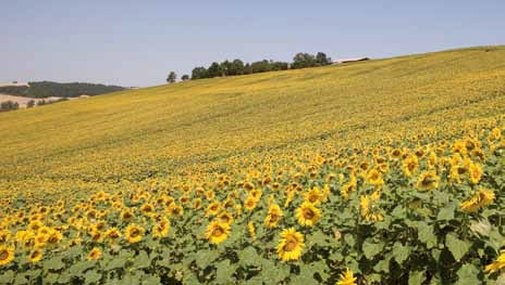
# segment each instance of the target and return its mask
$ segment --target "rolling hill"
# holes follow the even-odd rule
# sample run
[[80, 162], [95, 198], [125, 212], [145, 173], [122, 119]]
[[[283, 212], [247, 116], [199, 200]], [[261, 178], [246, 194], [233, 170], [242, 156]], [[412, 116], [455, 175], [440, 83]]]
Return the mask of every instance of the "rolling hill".
[[0, 115], [1, 185], [7, 189], [26, 183], [38, 185], [40, 181], [68, 181], [75, 186], [90, 183], [115, 183], [120, 179], [139, 180], [155, 176], [164, 176], [188, 172], [215, 172], [226, 168], [226, 161], [252, 155], [260, 159], [271, 153], [288, 150], [295, 151], [299, 149], [323, 150], [325, 145], [343, 145], [355, 142], [357, 137], [370, 142], [397, 135], [415, 134], [420, 130], [467, 123], [503, 115], [505, 108], [505, 47], [462, 49], [317, 68], [260, 74], [230, 78], [208, 79], [120, 92], [76, 102], [67, 102], [34, 110], [24, 110]]
[[494, 284], [505, 265], [504, 239], [505, 163], [505, 46], [462, 49], [306, 69], [200, 80], [127, 91], [0, 114], [0, 284], [243, 284]]

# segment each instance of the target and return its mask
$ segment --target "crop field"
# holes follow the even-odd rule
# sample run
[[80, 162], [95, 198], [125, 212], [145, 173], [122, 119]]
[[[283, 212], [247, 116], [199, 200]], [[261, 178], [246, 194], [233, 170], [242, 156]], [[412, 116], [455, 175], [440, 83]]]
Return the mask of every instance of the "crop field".
[[0, 114], [0, 284], [428, 284], [505, 284], [505, 77], [505, 46], [462, 49], [314, 68], [191, 81], [134, 90]]

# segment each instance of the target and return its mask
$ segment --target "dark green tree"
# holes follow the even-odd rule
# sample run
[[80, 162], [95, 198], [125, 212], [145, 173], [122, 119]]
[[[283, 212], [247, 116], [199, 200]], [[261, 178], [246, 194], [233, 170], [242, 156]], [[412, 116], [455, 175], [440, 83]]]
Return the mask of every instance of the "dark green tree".
[[331, 58], [327, 57], [327, 55], [326, 54], [322, 52], [318, 52], [316, 55], [315, 59], [316, 65], [321, 66], [329, 65], [333, 63], [332, 62]]
[[193, 80], [206, 78], [210, 77], [208, 75], [207, 69], [204, 67], [195, 67], [192, 71], [191, 79]]
[[294, 69], [304, 68], [316, 66], [316, 60], [314, 56], [310, 54], [306, 53], [302, 53], [300, 52], [295, 55], [293, 59], [293, 62], [291, 67]]
[[190, 80], [189, 79], [189, 75], [187, 74], [185, 74], [181, 76], [181, 80], [184, 81]]
[[173, 71], [171, 71], [168, 76], [166, 80], [168, 84], [169, 83], [175, 83], [177, 78], [177, 76], [175, 72]]
[[213, 62], [209, 67], [207, 70], [208, 77], [212, 78], [214, 77], [218, 77], [223, 75], [222, 72], [222, 68], [220, 64], [216, 62]]

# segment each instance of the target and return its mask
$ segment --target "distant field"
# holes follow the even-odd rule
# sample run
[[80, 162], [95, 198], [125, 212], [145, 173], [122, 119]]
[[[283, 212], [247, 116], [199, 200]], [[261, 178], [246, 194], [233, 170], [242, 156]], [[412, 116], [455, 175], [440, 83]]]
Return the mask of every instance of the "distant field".
[[229, 282], [255, 284], [334, 284], [345, 279], [365, 284], [476, 284], [497, 282], [500, 269], [497, 259], [505, 242], [505, 46], [461, 49], [307, 69], [192, 81], [119, 92], [31, 109], [0, 113], [0, 217], [12, 240], [23, 229], [38, 235], [38, 221], [49, 228], [56, 244], [44, 243], [42, 262], [29, 257], [40, 249], [30, 243], [26, 249], [16, 241], [16, 259], [0, 269], [0, 280], [48, 280], [63, 283], [147, 282], [169, 284], [221, 284]]
[[40, 101], [44, 101], [48, 102], [55, 101], [62, 99], [64, 97], [58, 97], [38, 98], [33, 98], [27, 97], [15, 96], [4, 94], [0, 94], [0, 102], [10, 101], [18, 103], [20, 108], [26, 108], [26, 106], [29, 101], [33, 101], [36, 103]]

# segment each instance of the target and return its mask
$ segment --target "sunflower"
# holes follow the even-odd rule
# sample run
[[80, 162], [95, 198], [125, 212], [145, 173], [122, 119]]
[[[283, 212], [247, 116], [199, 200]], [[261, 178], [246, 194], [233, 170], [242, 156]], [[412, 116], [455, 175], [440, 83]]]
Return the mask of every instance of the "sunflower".
[[260, 189], [254, 189], [250, 191], [249, 194], [252, 197], [256, 200], [259, 201], [261, 197], [263, 193], [264, 192]]
[[421, 190], [433, 190], [437, 188], [438, 188], [440, 179], [437, 175], [435, 171], [427, 171], [423, 173], [422, 173], [419, 178], [416, 184], [416, 187]]
[[5, 243], [10, 239], [11, 235], [11, 233], [7, 230], [1, 230], [0, 233], [0, 243]]
[[170, 223], [168, 219], [166, 218], [162, 218], [161, 221], [160, 221], [154, 225], [152, 230], [152, 234], [154, 238], [160, 238], [167, 237], [169, 233], [170, 227]]
[[0, 245], [0, 266], [3, 266], [8, 264], [14, 260], [14, 258], [15, 248], [11, 246]]
[[357, 279], [352, 272], [348, 267], [345, 272], [340, 275], [339, 281], [337, 281], [336, 285], [357, 285], [356, 281]]
[[472, 213], [476, 212], [482, 208], [487, 206], [491, 204], [494, 200], [495, 199], [495, 195], [493, 191], [488, 189], [482, 188], [476, 193], [476, 194], [469, 199], [465, 201], [460, 204], [460, 207], [462, 211], [468, 213]]
[[220, 203], [216, 201], [214, 201], [207, 207], [206, 211], [205, 216], [208, 217], [214, 216], [218, 214], [221, 208]]
[[133, 213], [130, 209], [124, 209], [121, 213], [120, 215], [122, 220], [127, 221], [133, 218], [134, 214]]
[[341, 194], [345, 200], [348, 200], [351, 193], [357, 189], [357, 180], [355, 176], [351, 176], [351, 177], [350, 181], [343, 185], [340, 190]]
[[35, 247], [30, 253], [28, 257], [28, 261], [32, 263], [36, 263], [40, 261], [43, 257], [43, 251], [41, 248]]
[[136, 243], [142, 240], [145, 232], [144, 228], [138, 225], [133, 223], [134, 224], [131, 224], [126, 227], [125, 236], [128, 242], [131, 243]]
[[102, 250], [100, 248], [94, 247], [89, 253], [87, 257], [87, 259], [91, 261], [92, 260], [97, 260], [101, 258], [102, 254]]
[[382, 214], [378, 212], [378, 210], [375, 205], [375, 202], [379, 200], [380, 196], [380, 191], [376, 191], [370, 195], [362, 195], [360, 198], [360, 207], [361, 215], [366, 221], [370, 221], [374, 222], [378, 221], [382, 221], [384, 217], [383, 216]]
[[303, 202], [296, 210], [295, 217], [296, 217], [299, 224], [310, 227], [314, 226], [320, 218], [321, 216], [321, 211], [311, 203], [307, 202]]
[[28, 229], [34, 232], [37, 232], [39, 229], [40, 228], [44, 226], [39, 220], [34, 220], [30, 222], [28, 226]]
[[167, 209], [170, 216], [182, 216], [184, 214], [184, 210], [182, 206], [177, 204], [173, 203]]
[[53, 245], [54, 246], [58, 244], [63, 238], [63, 236], [61, 232], [53, 229], [53, 230], [50, 231], [48, 235], [47, 242], [49, 245]]
[[505, 251], [502, 251], [500, 255], [497, 258], [497, 259], [490, 264], [485, 267], [485, 272], [489, 273], [493, 273], [498, 272], [503, 269], [505, 268]]
[[105, 233], [105, 238], [111, 243], [115, 243], [121, 236], [121, 232], [115, 227], [108, 229]]
[[278, 222], [279, 222], [283, 215], [283, 213], [279, 205], [275, 204], [271, 204], [269, 208], [267, 215], [264, 221], [264, 223], [267, 228], [272, 228], [277, 227]]
[[226, 223], [231, 225], [232, 224], [234, 219], [232, 215], [229, 212], [225, 211], [221, 213], [217, 217], [221, 222]]
[[288, 228], [290, 229], [285, 229], [281, 232], [280, 236], [281, 236], [279, 243], [277, 246], [277, 253], [279, 257], [282, 261], [286, 261], [297, 260], [301, 257], [302, 251], [305, 246], [304, 242], [304, 238], [302, 234], [298, 232], [293, 228]]
[[146, 203], [142, 205], [140, 209], [143, 213], [147, 215], [153, 213], [155, 209], [154, 208], [151, 204], [147, 203]]
[[193, 200], [193, 209], [197, 210], [201, 208], [202, 204], [202, 200], [201, 198], [197, 198]]
[[249, 234], [252, 240], [255, 240], [256, 238], [256, 231], [254, 223], [251, 221], [249, 221], [247, 225]]
[[414, 155], [410, 154], [404, 159], [403, 164], [403, 171], [405, 175], [405, 176], [410, 177], [412, 176], [419, 166], [419, 164], [418, 157]]
[[323, 197], [323, 195], [318, 187], [313, 187], [312, 189], [303, 194], [304, 200], [316, 205], [316, 204], [320, 203]]
[[254, 197], [250, 196], [248, 196], [245, 202], [244, 207], [247, 211], [251, 211], [255, 208], [256, 208], [258, 201]]
[[474, 163], [472, 163], [469, 167], [469, 174], [470, 180], [473, 184], [477, 184], [481, 180], [482, 172], [483, 174], [482, 167]]
[[382, 177], [380, 172], [376, 169], [373, 169], [369, 171], [366, 178], [368, 183], [375, 186], [380, 186], [384, 184], [384, 181]]
[[230, 226], [229, 224], [218, 221], [212, 221], [207, 227], [205, 233], [206, 238], [212, 243], [214, 244], [218, 244], [226, 240], [228, 237], [230, 233]]

